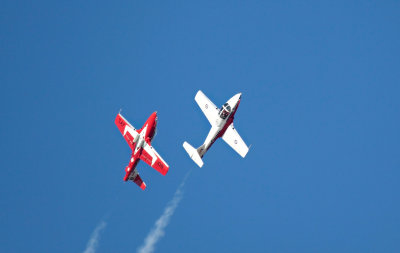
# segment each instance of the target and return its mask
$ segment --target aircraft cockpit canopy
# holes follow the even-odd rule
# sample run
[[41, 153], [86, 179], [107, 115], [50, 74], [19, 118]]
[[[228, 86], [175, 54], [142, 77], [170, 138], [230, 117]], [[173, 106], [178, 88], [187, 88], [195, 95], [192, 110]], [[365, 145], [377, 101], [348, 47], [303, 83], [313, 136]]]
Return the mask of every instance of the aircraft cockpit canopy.
[[231, 112], [231, 108], [229, 104], [227, 103], [226, 103], [220, 108], [219, 113], [220, 118], [224, 119], [228, 118], [227, 117]]

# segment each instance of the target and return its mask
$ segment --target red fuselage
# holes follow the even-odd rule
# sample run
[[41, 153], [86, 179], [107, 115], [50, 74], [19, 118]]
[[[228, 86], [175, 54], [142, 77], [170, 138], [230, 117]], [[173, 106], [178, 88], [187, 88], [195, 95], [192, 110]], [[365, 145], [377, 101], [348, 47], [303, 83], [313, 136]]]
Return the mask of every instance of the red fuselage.
[[[145, 142], [149, 145], [151, 145], [151, 142], [154, 136], [156, 131], [157, 121], [157, 112], [155, 112], [151, 114], [151, 115], [144, 124], [142, 128], [138, 130], [135, 130], [138, 132], [139, 136], [138, 140], [133, 144], [132, 153], [130, 161], [128, 165], [125, 170], [126, 174], [123, 180], [126, 181], [130, 178], [129, 177], [130, 173], [135, 169], [140, 159], [143, 149], [143, 142]], [[140, 147], [136, 148], [138, 144]]]

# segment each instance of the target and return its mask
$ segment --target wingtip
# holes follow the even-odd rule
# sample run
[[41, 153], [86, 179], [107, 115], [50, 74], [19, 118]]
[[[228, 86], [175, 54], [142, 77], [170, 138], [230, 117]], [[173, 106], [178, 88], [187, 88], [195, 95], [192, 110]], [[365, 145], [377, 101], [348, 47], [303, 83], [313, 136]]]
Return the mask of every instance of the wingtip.
[[147, 185], [143, 182], [140, 186], [141, 189], [144, 190], [145, 190], [146, 186]]
[[168, 173], [169, 169], [169, 167], [168, 167], [162, 171], [161, 172], [162, 175], [164, 176]]
[[242, 155], [241, 153], [242, 158], [245, 158], [247, 155], [249, 151], [252, 144], [250, 144], [247, 150], [248, 151], [244, 151], [246, 152]]
[[195, 100], [200, 94], [205, 94], [201, 91], [203, 90], [198, 90], [195, 96]]

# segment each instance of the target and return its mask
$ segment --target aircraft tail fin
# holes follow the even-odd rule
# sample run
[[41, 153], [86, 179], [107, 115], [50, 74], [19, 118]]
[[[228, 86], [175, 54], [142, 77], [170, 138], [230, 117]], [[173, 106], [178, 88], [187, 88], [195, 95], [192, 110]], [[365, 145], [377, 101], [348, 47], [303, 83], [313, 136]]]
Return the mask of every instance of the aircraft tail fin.
[[183, 146], [186, 151], [189, 155], [192, 160], [200, 167], [202, 167], [204, 163], [203, 162], [199, 153], [200, 150], [200, 153], [203, 149], [203, 145], [197, 149], [193, 148], [190, 144], [185, 141], [183, 144]]

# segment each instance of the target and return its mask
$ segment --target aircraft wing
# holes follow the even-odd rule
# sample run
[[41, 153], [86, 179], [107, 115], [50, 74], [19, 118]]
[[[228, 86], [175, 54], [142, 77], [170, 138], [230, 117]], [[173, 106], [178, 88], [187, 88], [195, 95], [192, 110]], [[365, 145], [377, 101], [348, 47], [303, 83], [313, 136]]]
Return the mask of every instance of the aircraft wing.
[[222, 137], [222, 139], [238, 153], [244, 158], [249, 150], [249, 149], [242, 139], [238, 133], [235, 129], [232, 122], [232, 124], [230, 124]]
[[163, 175], [164, 175], [168, 172], [169, 168], [169, 166], [161, 157], [151, 145], [149, 145], [145, 144], [143, 150], [141, 154], [140, 159], [145, 162]]
[[195, 100], [207, 118], [211, 125], [215, 125], [215, 123], [218, 117], [218, 107], [216, 107], [214, 103], [200, 90], [196, 93]]
[[128, 144], [131, 148], [133, 150], [135, 146], [135, 142], [138, 135], [138, 133], [134, 127], [120, 114], [118, 114], [115, 120], [115, 124], [116, 124], [119, 130]]

